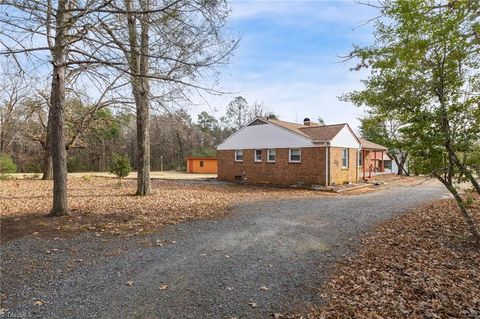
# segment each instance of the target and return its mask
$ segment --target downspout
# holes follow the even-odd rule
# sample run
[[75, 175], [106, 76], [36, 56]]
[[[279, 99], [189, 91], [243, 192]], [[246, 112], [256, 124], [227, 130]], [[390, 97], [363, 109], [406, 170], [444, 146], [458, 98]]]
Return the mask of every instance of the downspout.
[[326, 186], [330, 186], [331, 177], [330, 174], [330, 147], [328, 142], [326, 145], [326, 173], [325, 178], [326, 176]]
[[359, 170], [358, 166], [360, 154], [360, 147], [357, 151], [356, 162], [354, 168], [355, 166], [356, 176], [356, 181], [354, 182], [358, 183], [359, 179]]
[[381, 160], [380, 164], [381, 162], [381, 166], [380, 168], [381, 172], [384, 172], [385, 171], [384, 160], [384, 151], [382, 151], [381, 156]]
[[366, 169], [365, 162], [366, 164], [365, 156], [366, 154], [364, 149], [360, 150], [362, 151], [362, 162], [363, 178], [364, 182], [366, 179]]

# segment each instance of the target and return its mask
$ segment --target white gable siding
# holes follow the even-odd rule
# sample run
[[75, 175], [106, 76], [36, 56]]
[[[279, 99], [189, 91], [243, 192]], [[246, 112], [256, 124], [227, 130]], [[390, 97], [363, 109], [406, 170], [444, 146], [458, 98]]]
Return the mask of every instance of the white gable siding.
[[340, 131], [331, 141], [330, 145], [335, 147], [354, 148], [360, 148], [360, 145], [356, 138], [347, 126], [346, 124]]
[[234, 134], [227, 139], [216, 148], [219, 150], [250, 149], [283, 148], [312, 147], [319, 146], [313, 144], [310, 140], [287, 130], [270, 123], [266, 124], [247, 126]]

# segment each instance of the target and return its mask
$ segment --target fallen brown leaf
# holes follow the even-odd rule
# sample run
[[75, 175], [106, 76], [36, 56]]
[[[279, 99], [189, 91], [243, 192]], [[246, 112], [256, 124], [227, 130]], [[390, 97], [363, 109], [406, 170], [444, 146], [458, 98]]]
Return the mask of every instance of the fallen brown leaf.
[[252, 308], [256, 308], [257, 306], [257, 304], [256, 303], [251, 301], [251, 302], [248, 303], [248, 306], [249, 304]]
[[[29, 235], [39, 235], [60, 237], [64, 234], [86, 231], [95, 232], [95, 236], [102, 237], [106, 234], [131, 236], [146, 233], [163, 225], [179, 223], [186, 220], [222, 216], [228, 213], [230, 207], [237, 203], [279, 198], [317, 197], [319, 192], [294, 189], [283, 189], [252, 186], [201, 184], [192, 184], [175, 181], [152, 180], [153, 195], [145, 197], [132, 196], [135, 192], [136, 184], [135, 180], [127, 180], [122, 188], [116, 187], [117, 180], [106, 178], [93, 178], [89, 181], [74, 177], [68, 179], [69, 206], [71, 214], [68, 218], [52, 219], [45, 216], [51, 208], [51, 196], [53, 185], [51, 181], [35, 180], [11, 180], [3, 181], [0, 190], [1, 205], [0, 210], [1, 225], [0, 232], [2, 241]], [[336, 196], [330, 193], [323, 196]], [[173, 245], [176, 241], [170, 241]]]
[[[362, 240], [361, 247], [355, 258], [346, 258], [341, 264], [342, 268], [333, 275], [327, 285], [322, 288], [322, 298], [326, 299], [326, 305], [313, 310], [308, 314], [308, 318], [449, 318], [480, 319], [480, 248], [472, 239], [454, 201], [450, 200], [441, 200], [415, 208], [409, 213], [384, 222]], [[476, 205], [472, 205], [469, 210], [478, 225], [480, 225], [480, 208]]]

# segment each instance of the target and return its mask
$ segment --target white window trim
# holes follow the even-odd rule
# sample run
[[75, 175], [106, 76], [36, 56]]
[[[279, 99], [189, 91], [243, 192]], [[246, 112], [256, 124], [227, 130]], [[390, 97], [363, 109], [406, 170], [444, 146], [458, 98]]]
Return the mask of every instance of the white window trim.
[[[289, 151], [289, 163], [301, 163], [302, 156], [301, 155], [301, 148], [290, 148]], [[299, 150], [299, 154], [300, 158], [298, 161], [294, 160], [291, 160], [291, 151], [295, 149], [295, 150], [297, 149]]]
[[[254, 152], [254, 162], [258, 163], [262, 162], [262, 156], [263, 158], [262, 154], [263, 155], [262, 153], [263, 153], [261, 149], [255, 149]], [[261, 152], [260, 154], [260, 158], [258, 161], [257, 156], [257, 151], [260, 151]]]
[[363, 160], [364, 162], [363, 154], [363, 150], [360, 150], [358, 153], [358, 167], [363, 167]]
[[[235, 150], [234, 158], [235, 162], [243, 162], [244, 155], [244, 151], [243, 150]], [[237, 153], [240, 151], [242, 152], [242, 159], [240, 160], [237, 159]]]
[[[343, 148], [342, 151], [342, 169], [348, 169], [349, 167], [349, 149], [347, 148]], [[343, 157], [345, 149], [346, 151], [347, 149], [346, 156], [346, 164], [348, 165], [344, 166], [343, 164], [343, 161], [344, 157]]]
[[[273, 163], [276, 162], [276, 153], [276, 149], [268, 149], [267, 152], [267, 162]], [[270, 160], [270, 152], [273, 151], [275, 152], [274, 158], [275, 156], [275, 159], [274, 160]]]

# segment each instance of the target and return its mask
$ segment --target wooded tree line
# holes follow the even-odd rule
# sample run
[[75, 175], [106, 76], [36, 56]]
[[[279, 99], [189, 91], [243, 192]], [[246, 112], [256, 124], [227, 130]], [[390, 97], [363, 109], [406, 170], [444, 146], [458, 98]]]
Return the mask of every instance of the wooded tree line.
[[465, 200], [459, 193], [459, 183], [466, 182], [470, 184], [473, 192], [480, 194], [480, 187], [475, 172], [478, 168], [480, 135], [480, 29], [480, 3], [474, 0], [456, 1], [426, 0], [386, 0], [374, 5], [385, 18], [375, 22], [374, 44], [366, 47], [356, 46], [347, 59], [356, 59], [358, 63], [354, 70], [367, 69], [371, 70], [369, 77], [363, 81], [365, 89], [345, 94], [342, 99], [368, 107], [369, 113], [362, 121], [362, 133], [372, 140], [386, 145], [402, 167], [406, 161], [410, 171], [435, 177], [448, 189], [455, 198], [462, 214], [473, 235], [480, 241], [480, 233], [472, 217], [468, 212]]
[[[244, 97], [236, 97], [226, 107], [226, 113], [218, 118], [204, 110], [194, 120], [187, 110], [180, 108], [151, 114], [149, 129], [151, 154], [150, 163], [152, 170], [185, 170], [185, 158], [189, 156], [215, 156], [215, 146], [238, 129], [238, 116], [244, 118], [241, 126], [255, 117], [275, 116], [260, 103], [256, 102], [250, 105]], [[67, 167], [69, 172], [108, 171], [112, 157], [116, 154], [127, 155], [133, 167], [137, 167], [137, 154], [135, 116], [134, 112], [122, 104], [117, 105], [110, 103], [99, 107], [89, 103], [90, 99], [86, 95], [77, 92], [68, 95], [65, 102], [66, 122]], [[1, 154], [8, 154], [17, 166], [17, 172], [32, 172], [46, 174], [45, 179], [50, 178], [48, 172], [44, 172], [44, 163], [48, 162], [46, 146], [47, 127], [49, 107], [49, 94], [36, 87], [33, 80], [26, 82], [26, 78], [17, 71], [10, 73], [6, 70], [2, 74], [3, 83], [9, 83], [2, 92], [2, 102], [0, 106], [0, 140]], [[231, 107], [241, 100], [241, 108]]]

